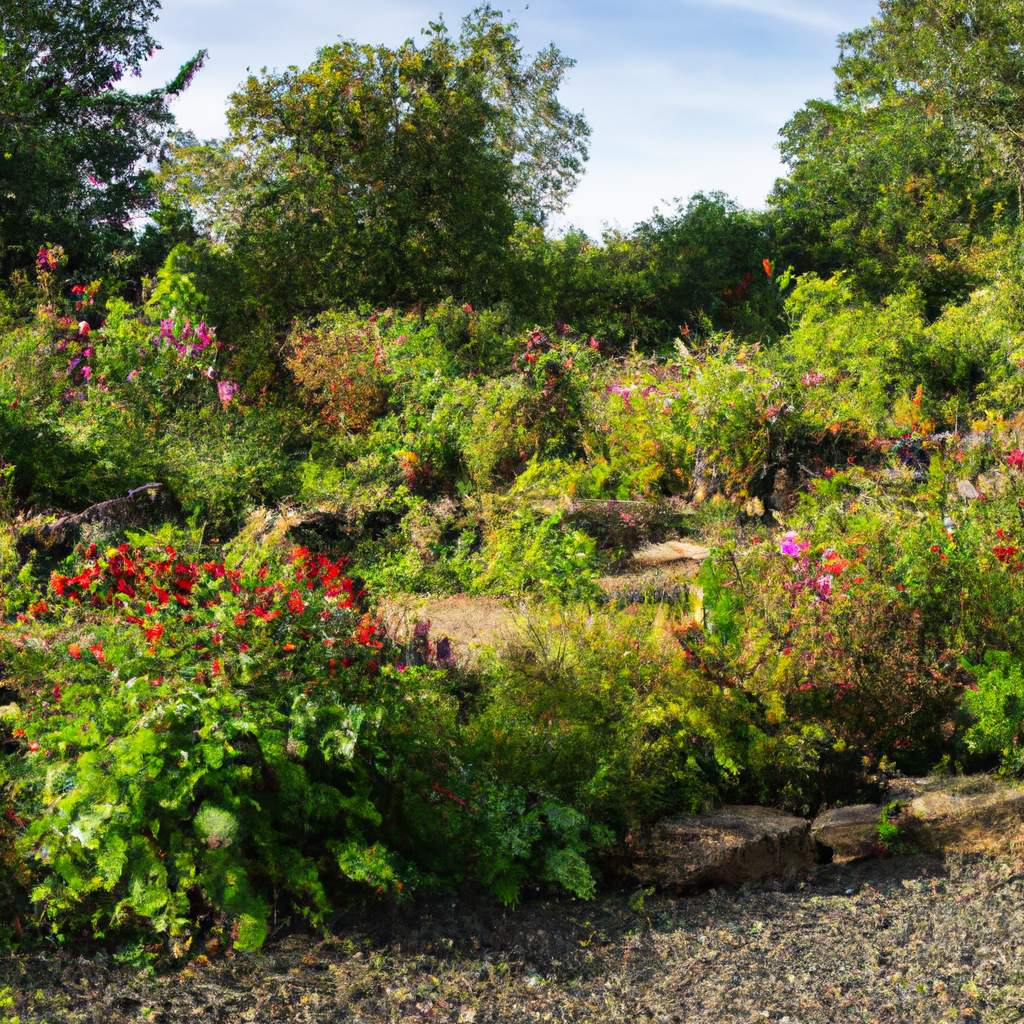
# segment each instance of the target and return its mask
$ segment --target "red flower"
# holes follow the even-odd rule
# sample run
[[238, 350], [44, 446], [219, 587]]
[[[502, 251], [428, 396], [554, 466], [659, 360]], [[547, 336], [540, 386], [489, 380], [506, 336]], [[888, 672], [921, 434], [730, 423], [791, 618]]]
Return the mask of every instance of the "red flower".
[[773, 275], [773, 264], [771, 260], [767, 258], [762, 259], [762, 266], [766, 274], [770, 279]]
[[288, 609], [295, 615], [300, 615], [305, 609], [305, 605], [300, 594], [297, 590], [293, 590], [288, 599]]
[[28, 743], [28, 750], [31, 752], [38, 752], [40, 748], [40, 744], [34, 740]]
[[105, 661], [105, 653], [101, 644], [94, 644], [89, 647], [89, 651], [95, 656], [97, 662], [102, 663]]
[[80, 645], [76, 642], [72, 642], [67, 649], [70, 656], [75, 660], [80, 660], [82, 651]]
[[1009, 466], [1020, 471], [1024, 471], [1024, 452], [1019, 447], [1010, 452], [1007, 456], [1006, 461]]
[[145, 638], [151, 645], [155, 645], [162, 637], [164, 633], [164, 627], [160, 622], [150, 627], [146, 628], [144, 631]]
[[282, 645], [282, 649], [286, 652], [294, 652], [296, 649], [295, 643], [287, 642]]

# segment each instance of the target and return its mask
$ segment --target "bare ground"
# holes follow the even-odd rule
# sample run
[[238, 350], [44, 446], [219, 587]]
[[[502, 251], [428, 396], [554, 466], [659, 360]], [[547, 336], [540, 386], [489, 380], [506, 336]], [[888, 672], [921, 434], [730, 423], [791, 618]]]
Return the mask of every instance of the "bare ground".
[[725, 1024], [934, 1024], [945, 1021], [1024, 1023], [1024, 873], [1018, 865], [978, 859], [937, 860], [913, 857], [844, 867], [824, 866], [789, 891], [766, 886], [673, 899], [614, 892], [593, 903], [536, 900], [510, 911], [465, 899], [436, 900], [339, 923], [329, 940], [300, 935], [278, 936], [261, 955], [200, 958], [182, 969], [149, 976], [115, 964], [101, 954], [39, 953], [8, 957], [0, 966], [0, 985], [11, 986], [23, 1024], [106, 1024], [194, 1022], [245, 1024], [381, 1024], [395, 1022], [459, 1022], [463, 1024], [542, 1022]]

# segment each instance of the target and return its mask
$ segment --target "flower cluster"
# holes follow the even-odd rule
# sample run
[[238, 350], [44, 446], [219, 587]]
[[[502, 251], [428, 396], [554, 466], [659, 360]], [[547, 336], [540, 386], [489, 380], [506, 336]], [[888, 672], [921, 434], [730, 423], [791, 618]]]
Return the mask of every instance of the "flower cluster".
[[[782, 538], [779, 545], [779, 553], [793, 560], [794, 579], [785, 584], [785, 588], [794, 595], [805, 592], [813, 593], [817, 602], [827, 602], [832, 598], [835, 579], [842, 575], [852, 563], [833, 549], [827, 547], [818, 560], [810, 558], [807, 553], [810, 547], [810, 542], [800, 539], [796, 531], [789, 531]], [[860, 582], [859, 576], [853, 582]]]
[[[249, 573], [216, 560], [198, 562], [182, 558], [169, 544], [157, 557], [124, 544], [101, 553], [91, 544], [77, 573], [52, 574], [49, 588], [58, 599], [96, 609], [113, 611], [121, 624], [136, 629], [148, 656], [164, 658], [170, 651], [189, 651], [188, 657], [208, 664], [212, 676], [224, 676], [233, 660], [240, 666], [267, 649], [304, 659], [309, 669], [330, 675], [339, 667], [350, 667], [355, 648], [377, 651], [384, 645], [379, 636], [379, 623], [368, 615], [357, 615], [361, 592], [346, 572], [346, 562], [299, 547], [290, 552], [284, 574], [265, 565]], [[103, 645], [75, 642], [67, 646], [68, 657], [78, 661], [87, 649], [100, 665], [108, 660]], [[47, 614], [51, 609], [43, 602], [37, 613]]]

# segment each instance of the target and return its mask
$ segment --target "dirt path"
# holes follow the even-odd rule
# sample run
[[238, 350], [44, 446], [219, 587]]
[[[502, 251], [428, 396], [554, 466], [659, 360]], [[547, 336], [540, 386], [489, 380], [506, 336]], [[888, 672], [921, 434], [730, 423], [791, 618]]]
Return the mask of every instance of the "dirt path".
[[682, 900], [648, 897], [640, 909], [624, 894], [612, 894], [593, 904], [535, 900], [513, 911], [441, 900], [340, 925], [328, 942], [296, 935], [276, 940], [264, 954], [194, 963], [182, 972], [147, 978], [101, 957], [81, 958], [67, 953], [10, 957], [0, 967], [0, 983], [13, 987], [23, 1024], [104, 1024], [202, 1022], [206, 1024], [382, 1024], [386, 1022], [457, 1022], [473, 1024], [544, 1022], [723, 1024], [933, 1024], [950, 1021], [1020, 1024], [1024, 1019], [1024, 871], [989, 861], [939, 862], [921, 857], [842, 868], [827, 866], [792, 891], [713, 892]]

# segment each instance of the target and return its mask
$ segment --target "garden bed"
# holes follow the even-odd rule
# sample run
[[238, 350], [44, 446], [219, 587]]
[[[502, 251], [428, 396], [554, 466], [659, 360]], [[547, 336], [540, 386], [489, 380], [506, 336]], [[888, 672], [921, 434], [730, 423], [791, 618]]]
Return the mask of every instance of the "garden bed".
[[432, 1021], [489, 1024], [541, 1021], [745, 1024], [767, 1020], [792, 1024], [901, 1024], [967, 1021], [1008, 1024], [1024, 1019], [1024, 875], [1017, 866], [986, 859], [909, 857], [841, 867], [826, 864], [791, 889], [767, 886], [712, 892], [681, 900], [613, 893], [594, 903], [532, 900], [513, 911], [449, 898], [340, 922], [328, 941], [300, 935], [276, 936], [259, 955], [210, 956], [176, 971], [149, 976], [95, 954], [39, 953], [10, 957], [0, 965], [0, 985], [11, 986], [23, 1024], [114, 1024], [204, 1022], [316, 1024]]

